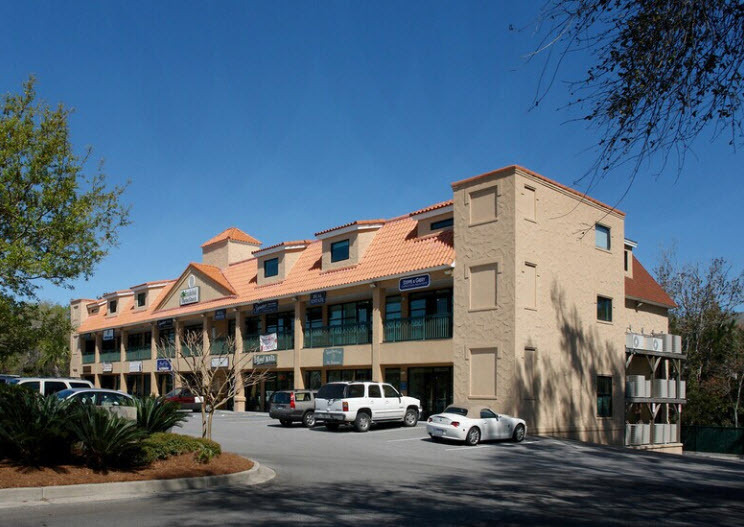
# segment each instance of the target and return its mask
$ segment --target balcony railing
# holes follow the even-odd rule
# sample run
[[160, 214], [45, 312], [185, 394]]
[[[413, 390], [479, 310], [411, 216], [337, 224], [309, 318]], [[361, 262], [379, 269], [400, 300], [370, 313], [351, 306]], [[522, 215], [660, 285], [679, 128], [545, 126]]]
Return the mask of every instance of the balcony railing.
[[212, 355], [224, 355], [230, 352], [226, 338], [219, 338], [214, 340], [211, 344], [210, 349]]
[[371, 343], [371, 325], [367, 323], [336, 326], [329, 326], [314, 328], [304, 328], [304, 348], [310, 348], [364, 344]]
[[100, 362], [120, 362], [120, 351], [106, 351], [100, 353]]
[[388, 320], [384, 321], [384, 342], [395, 342], [419, 340], [444, 339], [452, 338], [452, 317], [449, 313], [444, 315], [430, 315], [422, 317]]
[[126, 357], [127, 361], [131, 361], [148, 360], [151, 358], [151, 346], [140, 346], [138, 347], [133, 347], [127, 348], [126, 353]]
[[93, 364], [95, 361], [95, 354], [93, 353], [84, 354], [86, 353], [82, 354], [82, 363], [85, 364]]
[[159, 346], [157, 352], [157, 358], [175, 358], [176, 353], [175, 348], [175, 343], [169, 343], [164, 346]]
[[[277, 350], [286, 350], [294, 348], [294, 332], [291, 330], [284, 332], [277, 332]], [[249, 334], [244, 336], [244, 343], [243, 350], [246, 352], [260, 351], [260, 338], [261, 334]]]

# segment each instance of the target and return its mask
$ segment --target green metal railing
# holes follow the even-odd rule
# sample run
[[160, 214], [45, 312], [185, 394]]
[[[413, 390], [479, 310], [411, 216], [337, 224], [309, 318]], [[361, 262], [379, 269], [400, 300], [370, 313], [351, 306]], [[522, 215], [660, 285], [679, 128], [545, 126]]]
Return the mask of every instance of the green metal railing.
[[100, 353], [100, 362], [119, 362], [121, 357], [119, 351], [106, 351]]
[[363, 344], [367, 344], [371, 342], [371, 325], [368, 323], [355, 324], [338, 326], [329, 326], [314, 328], [304, 328], [304, 348], [310, 348]]
[[224, 355], [229, 353], [228, 345], [226, 338], [218, 338], [211, 343], [210, 350], [211, 355]]
[[159, 346], [157, 352], [158, 358], [175, 358], [176, 353], [175, 350], [175, 344], [170, 343], [165, 346]]
[[718, 453], [744, 455], [744, 428], [701, 426], [682, 426], [681, 431], [681, 440], [684, 450], [693, 451]]
[[244, 335], [243, 342], [243, 352], [251, 352], [256, 351], [260, 349], [260, 334], [256, 333], [252, 334], [248, 334]]
[[452, 317], [449, 313], [442, 315], [430, 315], [422, 317], [388, 320], [384, 321], [384, 342], [395, 342], [419, 340], [444, 339], [452, 338]]
[[82, 354], [82, 363], [85, 364], [91, 364], [95, 363], [95, 354], [93, 353], [90, 353], [86, 354]]
[[139, 346], [137, 347], [133, 347], [127, 348], [126, 353], [126, 357], [127, 361], [149, 360], [151, 357], [151, 346]]

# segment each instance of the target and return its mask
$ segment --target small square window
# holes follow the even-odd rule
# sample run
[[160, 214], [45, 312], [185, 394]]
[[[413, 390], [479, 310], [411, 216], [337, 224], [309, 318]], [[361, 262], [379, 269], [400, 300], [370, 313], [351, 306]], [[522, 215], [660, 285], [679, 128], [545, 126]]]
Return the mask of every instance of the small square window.
[[454, 219], [452, 218], [449, 218], [445, 219], [434, 222], [431, 223], [431, 230], [436, 230], [451, 227], [453, 226]]
[[598, 296], [597, 299], [597, 319], [601, 321], [612, 322], [612, 299], [604, 297]]
[[349, 258], [349, 240], [345, 239], [331, 244], [331, 262], [336, 262], [350, 259]]
[[137, 307], [144, 307], [146, 304], [146, 294], [147, 293], [143, 292], [137, 294]]
[[597, 376], [597, 417], [612, 417], [612, 377], [608, 376]]
[[110, 314], [116, 313], [117, 307], [117, 300], [110, 300], [108, 305]]
[[595, 239], [596, 247], [607, 250], [611, 250], [611, 241], [610, 228], [600, 224], [595, 224]]
[[272, 258], [264, 261], [264, 277], [268, 278], [269, 277], [278, 276], [278, 258]]

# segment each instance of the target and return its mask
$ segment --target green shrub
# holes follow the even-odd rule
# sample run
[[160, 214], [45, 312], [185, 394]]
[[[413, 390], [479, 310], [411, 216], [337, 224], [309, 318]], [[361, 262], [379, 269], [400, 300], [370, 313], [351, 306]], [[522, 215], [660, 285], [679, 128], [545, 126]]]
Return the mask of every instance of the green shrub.
[[115, 466], [128, 466], [138, 462], [139, 442], [147, 434], [138, 428], [136, 422], [116, 416], [102, 409], [89, 404], [76, 404], [72, 412], [69, 427], [82, 447], [82, 454], [87, 464], [94, 468], [103, 468]]
[[175, 426], [179, 426], [188, 419], [180, 410], [180, 406], [178, 403], [167, 401], [163, 398], [148, 397], [144, 398], [135, 398], [135, 404], [137, 411], [137, 424], [139, 428], [150, 434], [167, 431]]
[[55, 464], [69, 460], [71, 445], [74, 439], [68, 427], [70, 413], [69, 404], [52, 395], [46, 397], [19, 386], [3, 386], [0, 395], [0, 453], [9, 459], [31, 466]]
[[208, 463], [213, 457], [221, 455], [221, 448], [219, 444], [210, 440], [183, 435], [170, 433], [155, 433], [141, 442], [138, 460], [141, 464], [148, 464], [159, 459], [168, 459], [169, 457], [192, 452], [196, 460], [203, 463]]

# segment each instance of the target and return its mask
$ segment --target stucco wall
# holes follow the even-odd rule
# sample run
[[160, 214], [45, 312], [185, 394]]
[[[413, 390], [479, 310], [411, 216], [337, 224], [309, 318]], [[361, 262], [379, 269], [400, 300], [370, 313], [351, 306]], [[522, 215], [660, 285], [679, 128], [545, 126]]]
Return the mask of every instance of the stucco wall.
[[223, 297], [230, 293], [224, 291], [217, 287], [210, 281], [206, 280], [199, 272], [192, 268], [190, 272], [185, 275], [178, 281], [163, 305], [159, 308], [162, 310], [180, 307], [180, 295], [181, 291], [188, 288], [188, 276], [193, 275], [195, 279], [195, 286], [199, 287], [199, 302], [201, 303]]
[[647, 334], [656, 333], [668, 333], [668, 309], [647, 304], [638, 305], [641, 303], [628, 299], [625, 303], [625, 313], [628, 331]]

